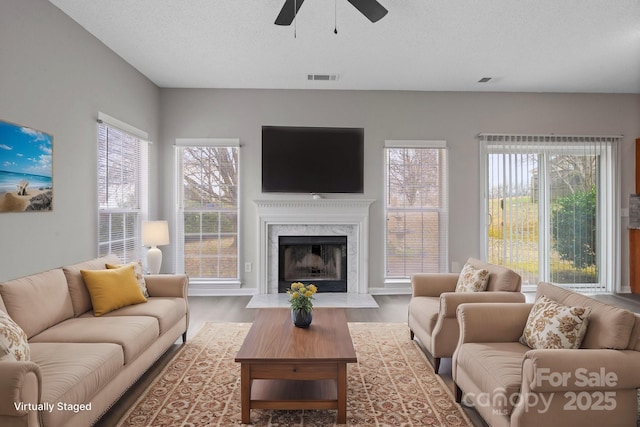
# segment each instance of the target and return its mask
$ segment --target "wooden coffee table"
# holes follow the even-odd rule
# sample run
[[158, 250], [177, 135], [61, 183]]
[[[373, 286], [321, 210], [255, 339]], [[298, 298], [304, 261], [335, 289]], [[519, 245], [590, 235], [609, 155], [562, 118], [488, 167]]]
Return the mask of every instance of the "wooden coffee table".
[[234, 359], [241, 364], [241, 392], [242, 422], [246, 424], [250, 423], [250, 409], [283, 409], [288, 410], [311, 409], [337, 409], [337, 422], [341, 424], [346, 423], [347, 373], [346, 363], [356, 363], [357, 359], [347, 324], [346, 315], [343, 309], [325, 308], [314, 308], [312, 325], [305, 329], [295, 327], [292, 322], [289, 309], [277, 308], [259, 309], [241, 348]]

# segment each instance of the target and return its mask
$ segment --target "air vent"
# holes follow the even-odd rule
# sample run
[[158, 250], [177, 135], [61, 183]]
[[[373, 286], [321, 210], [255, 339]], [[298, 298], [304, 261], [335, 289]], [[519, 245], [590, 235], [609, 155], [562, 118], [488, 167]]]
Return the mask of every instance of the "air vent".
[[308, 80], [311, 81], [337, 81], [338, 79], [338, 75], [336, 74], [308, 74]]
[[479, 83], [485, 83], [489, 82], [492, 78], [493, 77], [485, 77], [481, 78], [478, 82]]

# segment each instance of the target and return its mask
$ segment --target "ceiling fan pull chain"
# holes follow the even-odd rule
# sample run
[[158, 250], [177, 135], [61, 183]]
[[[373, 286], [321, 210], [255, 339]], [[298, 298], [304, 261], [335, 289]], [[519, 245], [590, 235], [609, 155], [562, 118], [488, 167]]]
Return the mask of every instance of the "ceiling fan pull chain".
[[297, 38], [297, 0], [294, 0], [294, 38]]
[[334, 34], [338, 34], [337, 27], [337, 0], [334, 0]]

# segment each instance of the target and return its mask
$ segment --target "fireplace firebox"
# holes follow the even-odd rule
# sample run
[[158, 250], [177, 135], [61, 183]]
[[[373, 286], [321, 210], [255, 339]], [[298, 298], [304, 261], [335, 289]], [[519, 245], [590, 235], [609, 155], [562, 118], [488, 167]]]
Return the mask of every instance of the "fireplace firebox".
[[307, 284], [313, 283], [317, 288], [319, 292], [347, 292], [347, 236], [278, 236], [278, 291], [283, 294], [293, 282], [301, 282]]

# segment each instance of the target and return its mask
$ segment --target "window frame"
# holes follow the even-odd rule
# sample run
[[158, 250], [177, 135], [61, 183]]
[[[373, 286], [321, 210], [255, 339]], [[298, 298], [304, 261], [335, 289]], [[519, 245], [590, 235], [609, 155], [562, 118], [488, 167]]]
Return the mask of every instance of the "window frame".
[[[236, 228], [237, 250], [236, 255], [237, 265], [235, 278], [204, 277], [190, 277], [190, 283], [203, 291], [206, 287], [219, 288], [226, 288], [230, 287], [239, 288], [241, 284], [240, 278], [241, 270], [242, 236], [240, 224], [241, 208], [241, 153], [239, 139], [235, 138], [177, 138], [175, 146], [175, 176], [174, 180], [175, 190], [175, 210], [174, 214], [176, 225], [174, 234], [176, 245], [176, 253], [174, 264], [177, 273], [185, 273], [184, 219], [184, 189], [183, 180], [184, 176], [181, 150], [188, 147], [202, 147], [233, 148], [238, 150], [238, 158], [236, 182], [237, 191], [236, 210]], [[225, 214], [233, 211], [224, 210]]]
[[[97, 210], [96, 248], [98, 257], [115, 252], [124, 263], [142, 260], [141, 224], [148, 216], [148, 202], [149, 196], [148, 192], [149, 170], [149, 144], [147, 132], [141, 130], [101, 112], [98, 115], [96, 132], [97, 136], [96, 164], [97, 168], [96, 176], [97, 180], [96, 186]], [[105, 127], [106, 139], [110, 130], [124, 134], [126, 138], [133, 138], [138, 145], [139, 154], [137, 167], [136, 187], [137, 207], [109, 206], [108, 201], [105, 206], [101, 201], [101, 195], [105, 195], [108, 200], [110, 192], [107, 188], [101, 188], [101, 182], [107, 182], [107, 177], [101, 177], [101, 171], [108, 170], [107, 165], [101, 165], [102, 158], [108, 160], [108, 141], [101, 141], [101, 127]], [[134, 223], [130, 230], [131, 234], [127, 234], [127, 226], [123, 228], [122, 237], [115, 238], [116, 231], [112, 228], [114, 215], [134, 215]], [[107, 240], [101, 240], [103, 226], [108, 228]], [[133, 241], [132, 249], [128, 250], [127, 241]], [[103, 224], [103, 216], [108, 215], [108, 220]], [[101, 157], [103, 152], [101, 146], [104, 142], [104, 157]], [[108, 250], [102, 250], [106, 246]]]
[[[449, 155], [446, 141], [442, 140], [386, 140], [384, 144], [383, 164], [384, 170], [384, 199], [383, 210], [384, 232], [383, 275], [385, 285], [405, 285], [410, 283], [412, 273], [405, 276], [389, 276], [388, 271], [388, 223], [387, 218], [390, 211], [437, 212], [439, 217], [439, 230], [444, 231], [439, 235], [438, 244], [438, 271], [427, 271], [435, 273], [447, 272], [449, 263], [449, 188]], [[439, 190], [440, 200], [438, 207], [422, 207], [402, 209], [390, 207], [389, 202], [390, 197], [388, 151], [392, 149], [440, 149], [440, 186]]]
[[614, 283], [619, 283], [620, 273], [619, 258], [620, 260], [620, 223], [618, 219], [620, 211], [618, 147], [622, 136], [541, 135], [483, 134], [479, 134], [480, 162], [480, 226], [481, 258], [487, 261], [489, 257], [489, 162], [489, 154], [507, 154], [507, 149], [498, 147], [505, 141], [516, 141], [512, 144], [527, 147], [524, 153], [538, 153], [540, 167], [545, 172], [539, 174], [539, 195], [538, 224], [539, 228], [538, 251], [539, 264], [537, 281], [533, 283], [523, 283], [522, 291], [534, 292], [538, 281], [551, 281], [550, 253], [552, 249], [551, 232], [550, 228], [552, 211], [550, 200], [552, 193], [547, 170], [550, 155], [581, 153], [580, 143], [585, 147], [591, 142], [597, 141], [603, 146], [596, 151], [599, 173], [596, 186], [598, 192], [596, 212], [597, 222], [605, 226], [597, 229], [598, 248], [597, 253], [599, 276], [598, 283], [565, 283], [559, 285], [580, 291], [591, 292], [615, 292]]

